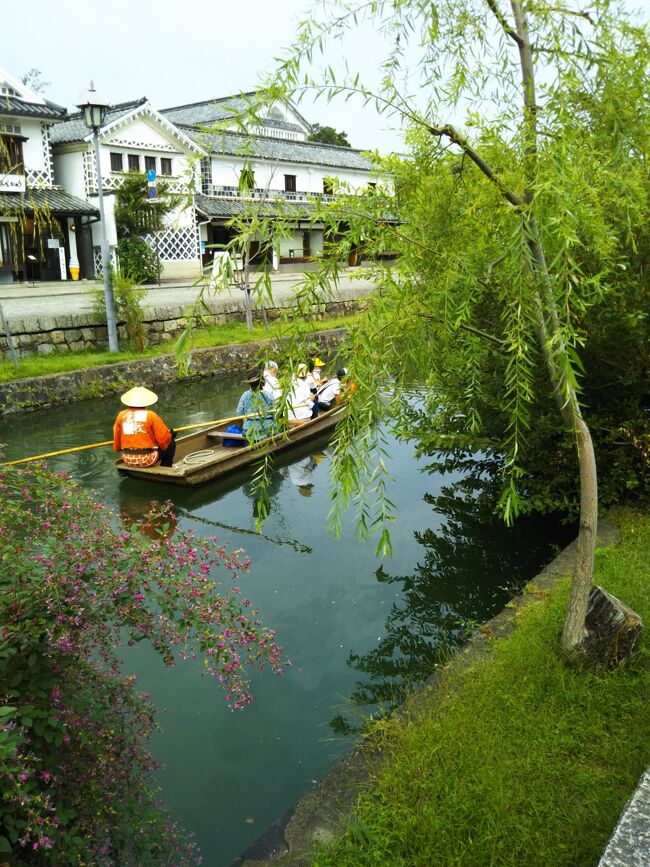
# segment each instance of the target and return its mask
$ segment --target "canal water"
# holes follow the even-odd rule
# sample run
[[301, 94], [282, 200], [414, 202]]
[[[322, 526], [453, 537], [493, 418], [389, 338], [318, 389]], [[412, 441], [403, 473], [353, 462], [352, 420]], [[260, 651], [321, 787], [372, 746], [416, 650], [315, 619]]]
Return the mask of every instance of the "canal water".
[[[249, 473], [196, 490], [148, 485], [117, 477], [110, 447], [86, 451], [50, 460], [54, 468], [67, 471], [115, 509], [137, 515], [147, 511], [152, 500], [172, 499], [183, 527], [195, 527], [197, 534], [216, 535], [228, 549], [244, 548], [252, 559], [251, 571], [239, 581], [243, 595], [252, 598], [263, 622], [273, 627], [292, 664], [281, 678], [267, 672], [253, 673], [254, 704], [242, 712], [230, 712], [212, 680], [201, 678], [198, 665], [186, 662], [165, 670], [158, 656], [141, 648], [125, 653], [125, 669], [134, 672], [159, 709], [161, 732], [155, 735], [152, 751], [163, 764], [158, 780], [175, 819], [196, 836], [207, 866], [225, 867], [308, 790], [354, 742], [354, 733], [368, 713], [399, 695], [401, 687], [430, 673], [438, 649], [457, 640], [463, 624], [486, 620], [566, 542], [566, 531], [549, 521], [530, 522], [516, 532], [505, 528], [489, 509], [479, 512], [475, 498], [458, 496], [458, 474], [430, 475], [415, 458], [413, 444], [390, 440], [392, 482], [387, 493], [397, 506], [397, 521], [392, 528], [393, 558], [381, 562], [374, 556], [375, 543], [356, 540], [351, 514], [338, 541], [325, 531], [330, 501], [328, 442], [322, 439], [279, 461], [271, 482], [271, 512], [261, 535], [255, 532], [254, 505]], [[14, 417], [0, 421], [0, 437], [8, 460], [108, 439], [119, 402], [112, 397]], [[173, 427], [230, 415], [244, 386], [238, 380], [212, 379], [160, 387], [159, 413]]]

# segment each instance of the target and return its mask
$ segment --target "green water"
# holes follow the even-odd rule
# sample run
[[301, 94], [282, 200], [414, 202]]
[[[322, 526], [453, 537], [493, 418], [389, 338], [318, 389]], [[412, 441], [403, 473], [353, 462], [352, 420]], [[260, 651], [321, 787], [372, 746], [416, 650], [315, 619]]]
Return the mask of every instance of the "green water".
[[[198, 667], [187, 661], [168, 671], [154, 654], [140, 649], [126, 654], [125, 664], [156, 703], [163, 731], [154, 738], [154, 754], [164, 763], [158, 779], [175, 818], [195, 834], [207, 866], [225, 867], [305, 793], [354, 742], [352, 732], [360, 720], [351, 696], [362, 705], [393, 698], [404, 680], [425, 676], [434, 662], [436, 647], [458, 635], [460, 621], [486, 619], [502, 607], [514, 587], [531, 578], [565, 536], [553, 522], [532, 523], [515, 533], [454, 494], [455, 475], [433, 476], [422, 472], [409, 444], [391, 441], [393, 481], [388, 494], [398, 507], [398, 519], [392, 530], [394, 558], [382, 564], [374, 557], [374, 544], [355, 540], [351, 516], [339, 541], [325, 531], [330, 498], [326, 441], [320, 441], [283, 460], [272, 475], [271, 514], [261, 537], [254, 532], [253, 501], [246, 472], [228, 485], [214, 484], [195, 491], [139, 483], [116, 476], [112, 450], [104, 448], [53, 459], [52, 466], [66, 470], [115, 508], [135, 514], [146, 511], [152, 499], [172, 499], [179, 513], [181, 525], [206, 535], [216, 534], [228, 548], [246, 548], [253, 566], [239, 581], [243, 594], [252, 598], [264, 623], [273, 626], [293, 665], [281, 678], [266, 672], [253, 674], [254, 705], [239, 714], [229, 711], [211, 680], [200, 678]], [[10, 459], [107, 439], [120, 404], [108, 398], [15, 417], [0, 422], [0, 438]], [[244, 387], [238, 381], [213, 379], [161, 388], [158, 409], [169, 425], [179, 426], [229, 415]]]

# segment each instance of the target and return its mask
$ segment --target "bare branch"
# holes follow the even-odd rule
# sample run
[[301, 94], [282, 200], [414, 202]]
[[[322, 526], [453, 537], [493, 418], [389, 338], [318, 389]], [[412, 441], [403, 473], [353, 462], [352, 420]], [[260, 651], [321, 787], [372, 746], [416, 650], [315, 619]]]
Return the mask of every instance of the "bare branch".
[[520, 46], [523, 44], [520, 36], [513, 27], [508, 24], [507, 20], [497, 5], [496, 0], [486, 0], [488, 6], [494, 15], [503, 30], [516, 44]]
[[515, 207], [520, 207], [523, 203], [521, 198], [506, 186], [498, 175], [491, 167], [469, 143], [467, 139], [463, 136], [451, 124], [438, 127], [427, 125], [427, 128], [431, 134], [440, 138], [445, 137], [457, 145], [492, 183], [496, 186], [507, 201]]

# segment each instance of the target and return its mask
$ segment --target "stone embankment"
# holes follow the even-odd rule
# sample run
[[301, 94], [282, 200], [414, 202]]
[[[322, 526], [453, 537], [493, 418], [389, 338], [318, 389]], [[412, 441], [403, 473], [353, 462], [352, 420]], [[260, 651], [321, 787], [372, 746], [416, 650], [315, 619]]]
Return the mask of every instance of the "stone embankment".
[[[259, 359], [267, 342], [261, 342], [231, 345], [193, 351], [187, 371], [181, 371], [173, 354], [88, 368], [63, 374], [55, 374], [0, 383], [0, 415], [7, 415], [23, 411], [50, 407], [58, 404], [121, 393], [136, 384], [145, 383], [152, 387], [168, 382], [240, 372], [246, 370]], [[345, 334], [345, 329], [335, 329], [315, 333], [314, 337], [323, 352], [335, 349]]]
[[[20, 358], [36, 355], [46, 355], [95, 350], [105, 348], [108, 342], [106, 324], [95, 313], [62, 313], [61, 314], [33, 315], [8, 319], [13, 346]], [[188, 305], [167, 305], [158, 307], [145, 306], [143, 327], [148, 345], [154, 346], [173, 342], [185, 329], [191, 309]], [[217, 326], [236, 321], [246, 321], [241, 297], [208, 299], [200, 311], [200, 325]], [[344, 288], [329, 300], [318, 305], [313, 312], [323, 316], [343, 316], [356, 312], [366, 304], [367, 289]], [[265, 314], [268, 321], [276, 320], [295, 304], [293, 296], [277, 297], [272, 306], [266, 307]], [[11, 353], [7, 336], [0, 331], [0, 358], [10, 361]], [[122, 322], [118, 324], [118, 336], [121, 342], [127, 341], [126, 325]], [[254, 309], [254, 319], [262, 322], [263, 316], [261, 309]], [[34, 299], [34, 306], [38, 306], [38, 299]]]

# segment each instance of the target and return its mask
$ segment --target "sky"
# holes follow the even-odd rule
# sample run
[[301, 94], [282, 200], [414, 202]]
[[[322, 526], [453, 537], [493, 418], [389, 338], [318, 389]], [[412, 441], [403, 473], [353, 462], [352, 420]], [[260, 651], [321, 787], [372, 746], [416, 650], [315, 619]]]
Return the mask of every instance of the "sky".
[[[284, 53], [295, 35], [298, 21], [313, 12], [315, 0], [157, 0], [153, 4], [136, 0], [30, 0], [25, 6], [16, 2], [2, 4], [0, 36], [0, 66], [18, 78], [35, 66], [50, 84], [43, 95], [72, 110], [92, 78], [99, 94], [110, 103], [121, 102], [146, 96], [157, 109], [253, 90], [274, 67], [274, 58]], [[359, 101], [338, 99], [330, 103], [305, 99], [298, 106], [308, 121], [345, 131], [353, 147], [391, 152], [404, 150], [401, 135], [389, 118], [377, 115], [372, 106], [363, 106]], [[374, 26], [364, 25], [342, 45], [332, 43], [325, 58], [316, 62], [341, 68], [344, 58], [353, 71], [360, 71], [366, 85], [377, 85], [385, 44]], [[628, 9], [640, 12], [642, 20], [650, 21], [650, 0], [622, 0]], [[321, 11], [315, 15], [321, 19], [328, 0], [321, 0]]]
[[[42, 71], [44, 80], [50, 83], [43, 96], [72, 110], [92, 78], [99, 94], [110, 103], [147, 96], [158, 109], [251, 90], [258, 86], [262, 75], [272, 70], [274, 59], [290, 44], [298, 21], [314, 6], [310, 0], [157, 0], [154, 4], [136, 0], [29, 0], [29, 4], [3, 3], [0, 36], [0, 66], [18, 78], [34, 66]], [[399, 133], [389, 131], [389, 120], [378, 116], [373, 109], [341, 101], [334, 104], [306, 100], [298, 106], [307, 120], [345, 130], [353, 147], [386, 151], [402, 149]], [[347, 48], [348, 56], [367, 69], [377, 69], [381, 55], [381, 40], [368, 28], [360, 40]], [[341, 49], [333, 47], [331, 60], [336, 63]]]

